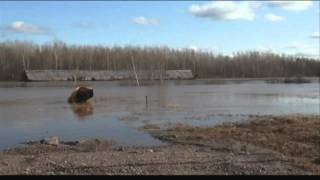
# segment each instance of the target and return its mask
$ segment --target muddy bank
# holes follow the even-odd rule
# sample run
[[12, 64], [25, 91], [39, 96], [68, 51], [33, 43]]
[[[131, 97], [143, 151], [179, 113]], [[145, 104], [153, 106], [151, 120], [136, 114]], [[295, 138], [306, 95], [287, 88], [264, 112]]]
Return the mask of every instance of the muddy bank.
[[192, 127], [181, 124], [160, 127], [152, 124], [146, 126], [141, 130], [151, 133], [153, 136], [169, 143], [169, 145], [156, 147], [128, 147], [116, 148], [112, 146], [112, 142], [99, 140], [91, 140], [75, 142], [64, 142], [54, 145], [39, 143], [31, 143], [27, 147], [5, 150], [0, 153], [0, 174], [106, 174], [110, 175], [119, 174], [140, 174], [144, 175], [153, 174], [221, 174], [225, 175], [234, 174], [320, 174], [320, 165], [319, 161], [320, 153], [320, 116], [294, 116], [278, 117], [268, 116], [255, 118], [246, 123], [232, 123], [211, 127]]

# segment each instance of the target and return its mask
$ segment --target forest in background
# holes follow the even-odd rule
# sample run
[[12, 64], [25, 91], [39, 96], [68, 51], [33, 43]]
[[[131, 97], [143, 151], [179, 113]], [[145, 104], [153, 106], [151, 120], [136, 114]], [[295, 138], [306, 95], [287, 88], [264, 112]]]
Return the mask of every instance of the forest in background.
[[251, 51], [234, 53], [232, 57], [217, 53], [199, 51], [195, 51], [191, 49], [174, 49], [166, 47], [138, 47], [134, 46], [114, 47], [109, 47], [97, 45], [68, 45], [64, 42], [56, 41], [40, 45], [32, 42], [16, 41], [8, 41], [6, 42], [0, 42], [0, 81], [16, 81], [23, 80], [24, 74], [24, 70], [43, 70], [47, 69], [62, 70], [76, 69], [83, 70], [132, 70], [132, 64], [134, 64], [136, 71], [149, 70], [166, 70], [189, 69], [200, 78], [251, 78], [274, 77], [298, 77], [305, 76], [309, 77], [320, 76], [320, 60], [292, 56], [267, 52]]

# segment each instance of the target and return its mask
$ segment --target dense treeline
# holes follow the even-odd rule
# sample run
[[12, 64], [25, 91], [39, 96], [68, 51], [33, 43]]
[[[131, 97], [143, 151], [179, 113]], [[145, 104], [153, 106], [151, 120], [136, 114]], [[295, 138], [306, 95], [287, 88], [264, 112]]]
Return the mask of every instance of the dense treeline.
[[110, 47], [98, 46], [67, 45], [62, 42], [53, 42], [41, 45], [35, 44], [31, 42], [11, 42], [0, 42], [0, 80], [21, 80], [25, 69], [31, 70], [52, 69], [57, 69], [102, 70], [132, 70], [132, 64], [134, 63], [136, 70], [159, 70], [182, 69], [190, 69], [201, 78], [228, 78], [245, 77], [249, 78], [264, 77], [314, 76], [317, 76], [320, 72], [320, 60], [304, 58], [297, 58], [293, 56], [279, 55], [274, 53], [253, 51], [247, 52], [237, 53], [232, 57], [206, 52], [194, 51], [190, 49], [177, 50], [164, 47], [133, 47], [129, 46], [123, 47]]

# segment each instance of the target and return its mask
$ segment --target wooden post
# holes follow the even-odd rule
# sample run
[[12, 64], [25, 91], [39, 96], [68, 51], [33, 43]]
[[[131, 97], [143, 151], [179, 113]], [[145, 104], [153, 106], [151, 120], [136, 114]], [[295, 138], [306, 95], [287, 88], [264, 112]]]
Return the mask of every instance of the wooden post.
[[[318, 70], [318, 75], [319, 89], [319, 95], [320, 95], [320, 70]], [[320, 113], [320, 105], [319, 107], [319, 115]], [[319, 100], [320, 100], [320, 96], [319, 96]]]
[[54, 50], [55, 66], [56, 71], [58, 68], [58, 59], [56, 50]]
[[133, 69], [135, 76], [138, 87], [140, 87], [139, 82], [139, 81], [136, 71], [134, 63], [133, 56], [131, 56], [131, 60], [133, 68]]
[[[24, 54], [22, 55], [23, 69], [26, 70], [26, 62], [25, 62], [25, 57]], [[24, 53], [24, 52], [23, 52]]]

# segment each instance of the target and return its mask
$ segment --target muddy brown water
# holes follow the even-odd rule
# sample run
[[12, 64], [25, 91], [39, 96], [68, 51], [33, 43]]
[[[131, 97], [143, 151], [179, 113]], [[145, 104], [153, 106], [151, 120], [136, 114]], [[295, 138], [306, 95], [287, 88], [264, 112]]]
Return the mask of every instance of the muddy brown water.
[[[304, 84], [269, 84], [262, 80], [190, 80], [188, 81], [166, 81], [161, 85], [157, 83], [141, 82], [144, 86], [138, 87], [133, 83], [124, 81], [104, 82], [82, 82], [78, 84], [92, 86], [94, 90], [94, 98], [84, 105], [71, 105], [67, 103], [67, 99], [75, 86], [74, 82], [0, 82], [0, 149], [21, 146], [23, 142], [40, 139], [55, 135], [60, 137], [63, 141], [96, 138], [111, 139], [119, 146], [151, 146], [160, 145], [164, 143], [137, 129], [147, 124], [157, 124], [180, 123], [199, 126], [214, 125], [219, 123], [246, 120], [251, 115], [282, 115], [295, 113], [308, 114], [320, 114], [320, 106], [319, 83], [314, 79], [312, 83]], [[146, 96], [149, 98], [146, 106]]]

